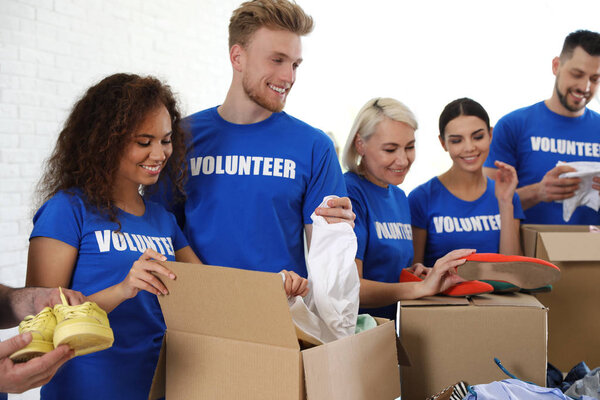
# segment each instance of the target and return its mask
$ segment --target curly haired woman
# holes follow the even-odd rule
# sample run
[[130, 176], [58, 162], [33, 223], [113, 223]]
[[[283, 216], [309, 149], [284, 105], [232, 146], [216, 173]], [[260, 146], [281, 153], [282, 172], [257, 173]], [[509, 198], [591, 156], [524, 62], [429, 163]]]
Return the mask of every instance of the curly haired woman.
[[153, 273], [164, 279], [173, 279], [175, 274], [155, 262], [168, 260], [200, 263], [184, 237], [173, 216], [160, 205], [143, 199], [140, 193], [166, 175], [181, 189], [185, 174], [186, 133], [181, 126], [181, 116], [171, 89], [154, 78], [128, 74], [114, 74], [91, 87], [75, 105], [62, 130], [39, 186], [43, 204], [34, 216], [34, 228], [30, 238], [27, 277], [27, 286], [67, 287], [80, 291], [108, 312], [115, 339], [113, 346], [109, 349], [70, 360], [42, 390], [42, 399], [147, 399], [165, 327], [157, 296], [168, 293], [165, 286]]

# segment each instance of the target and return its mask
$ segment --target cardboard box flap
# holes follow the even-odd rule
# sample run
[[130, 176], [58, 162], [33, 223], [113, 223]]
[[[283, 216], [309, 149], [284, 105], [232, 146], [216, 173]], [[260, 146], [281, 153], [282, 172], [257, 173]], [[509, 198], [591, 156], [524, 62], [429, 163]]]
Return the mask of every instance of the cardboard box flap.
[[165, 397], [166, 389], [166, 334], [163, 338], [162, 344], [157, 364], [152, 382], [148, 400], [157, 400], [161, 399]]
[[540, 232], [539, 236], [541, 243], [537, 244], [538, 255], [541, 249], [539, 245], [543, 246], [543, 250], [549, 261], [559, 262], [560, 261], [595, 261], [600, 260], [600, 234], [596, 233], [582, 232]]
[[552, 262], [575, 261], [596, 261], [600, 259], [600, 234], [596, 233], [590, 233], [589, 225], [539, 225], [527, 224], [522, 226], [523, 251], [526, 256], [540, 258], [548, 260]]
[[175, 280], [162, 279], [169, 292], [167, 296], [158, 296], [168, 330], [173, 329], [180, 331], [278, 346], [299, 350], [299, 346], [280, 274], [243, 270], [231, 268], [173, 262], [160, 262], [166, 267], [173, 271], [177, 277]]
[[500, 306], [523, 307], [531, 307], [543, 309], [545, 307], [533, 296], [522, 293], [507, 293], [499, 295], [486, 294], [472, 297], [471, 302], [477, 306]]
[[535, 224], [522, 224], [522, 229], [535, 231], [536, 232], [566, 232], [570, 233], [579, 232], [585, 232], [589, 233], [589, 225], [557, 225]]
[[430, 296], [419, 299], [411, 300], [402, 300], [397, 303], [402, 307], [410, 307], [441, 306], [446, 306], [469, 305], [468, 299], [463, 297], [436, 296], [435, 296]]
[[400, 394], [400, 379], [395, 348], [395, 334], [393, 322], [387, 322], [375, 328], [331, 342], [323, 346], [316, 347], [303, 351], [304, 369], [306, 380], [307, 399], [350, 400], [379, 399], [396, 399]]

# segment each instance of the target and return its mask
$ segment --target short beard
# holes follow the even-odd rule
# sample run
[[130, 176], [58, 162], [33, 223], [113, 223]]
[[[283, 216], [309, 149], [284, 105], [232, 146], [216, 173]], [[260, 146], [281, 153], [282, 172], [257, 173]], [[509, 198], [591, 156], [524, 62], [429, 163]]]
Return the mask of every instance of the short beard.
[[582, 106], [578, 107], [574, 107], [568, 103], [567, 96], [566, 94], [561, 93], [558, 87], [558, 75], [557, 78], [555, 82], [555, 91], [559, 100], [559, 101], [563, 107], [571, 112], [578, 112], [585, 108], [587, 104], [588, 104], [590, 99], [587, 99]]
[[261, 107], [273, 113], [278, 113], [282, 111], [285, 105], [285, 102], [281, 103], [280, 102], [274, 103], [269, 102], [258, 94], [256, 92], [250, 85], [245, 76], [242, 80], [243, 89], [246, 95], [255, 103]]

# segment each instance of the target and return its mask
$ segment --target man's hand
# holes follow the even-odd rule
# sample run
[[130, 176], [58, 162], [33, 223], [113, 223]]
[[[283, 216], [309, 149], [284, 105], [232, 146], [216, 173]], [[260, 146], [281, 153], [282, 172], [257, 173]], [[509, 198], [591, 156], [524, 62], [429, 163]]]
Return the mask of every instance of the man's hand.
[[[37, 313], [46, 307], [52, 307], [57, 304], [62, 304], [62, 301], [60, 297], [60, 293], [58, 288], [28, 288], [34, 292], [32, 294], [33, 298], [34, 310], [33, 314]], [[78, 305], [83, 303], [86, 301], [86, 297], [78, 291], [62, 288], [62, 291], [67, 300], [70, 305]]]
[[[0, 326], [7, 327], [16, 325], [28, 315], [35, 315], [46, 307], [52, 307], [56, 304], [61, 304], [59, 289], [55, 288], [35, 287], [27, 287], [25, 288], [13, 289], [9, 294], [8, 304], [12, 313], [3, 320]], [[79, 292], [63, 288], [63, 293], [71, 305], [77, 305], [86, 301], [86, 298]]]
[[349, 224], [353, 229], [356, 216], [352, 211], [352, 207], [350, 199], [346, 196], [341, 198], [337, 198], [329, 199], [327, 203], [329, 208], [318, 207], [315, 211], [316, 215], [324, 217], [328, 223], [333, 223], [344, 222]]
[[600, 192], [600, 176], [595, 176], [594, 178], [593, 176], [593, 181], [592, 188]]
[[279, 273], [284, 277], [284, 288], [287, 296], [290, 297], [300, 296], [303, 297], [307, 295], [309, 291], [308, 284], [308, 280], [300, 276], [296, 273], [292, 271], [283, 270]]
[[567, 165], [559, 165], [548, 171], [538, 185], [538, 198], [540, 202], [550, 202], [558, 200], [562, 200], [573, 197], [576, 190], [579, 188], [580, 178], [559, 178], [559, 175], [568, 172], [573, 172], [577, 170]]
[[16, 351], [24, 347], [31, 342], [32, 338], [31, 333], [26, 333], [14, 337], [0, 343], [0, 392], [15, 393], [21, 393], [32, 388], [38, 387], [45, 384], [50, 381], [60, 366], [74, 356], [74, 352], [66, 345], [62, 345], [42, 356], [34, 358], [24, 363], [13, 363], [9, 356]]

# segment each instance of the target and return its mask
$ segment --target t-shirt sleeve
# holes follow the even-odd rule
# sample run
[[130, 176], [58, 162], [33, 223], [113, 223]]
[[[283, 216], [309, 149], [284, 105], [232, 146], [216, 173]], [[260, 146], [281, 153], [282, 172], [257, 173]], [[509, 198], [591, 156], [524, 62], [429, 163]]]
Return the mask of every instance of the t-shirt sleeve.
[[489, 153], [483, 167], [495, 168], [494, 161], [502, 161], [512, 166], [516, 167], [517, 157], [515, 131], [516, 133], [516, 123], [513, 116], [509, 115], [500, 119], [493, 130], [493, 135]]
[[525, 219], [525, 216], [518, 193], [515, 191], [513, 198], [513, 208], [514, 218], [522, 220]]
[[322, 140], [315, 142], [315, 146], [313, 150], [313, 161], [311, 177], [306, 191], [303, 206], [303, 218], [304, 224], [313, 224], [310, 217], [316, 208], [322, 201], [325, 196], [332, 195], [336, 195], [342, 197], [347, 195], [346, 188], [340, 165], [333, 145], [332, 141], [323, 134]]
[[79, 249], [82, 236], [83, 223], [85, 218], [85, 206], [77, 196], [68, 194], [63, 192], [59, 192], [41, 206], [33, 218], [34, 227], [29, 239], [37, 237], [46, 237], [58, 240]]
[[408, 201], [410, 209], [411, 219], [411, 224], [416, 227], [423, 229], [427, 229], [427, 202], [426, 193], [423, 187], [419, 186], [412, 191], [411, 192], [408, 197]]

